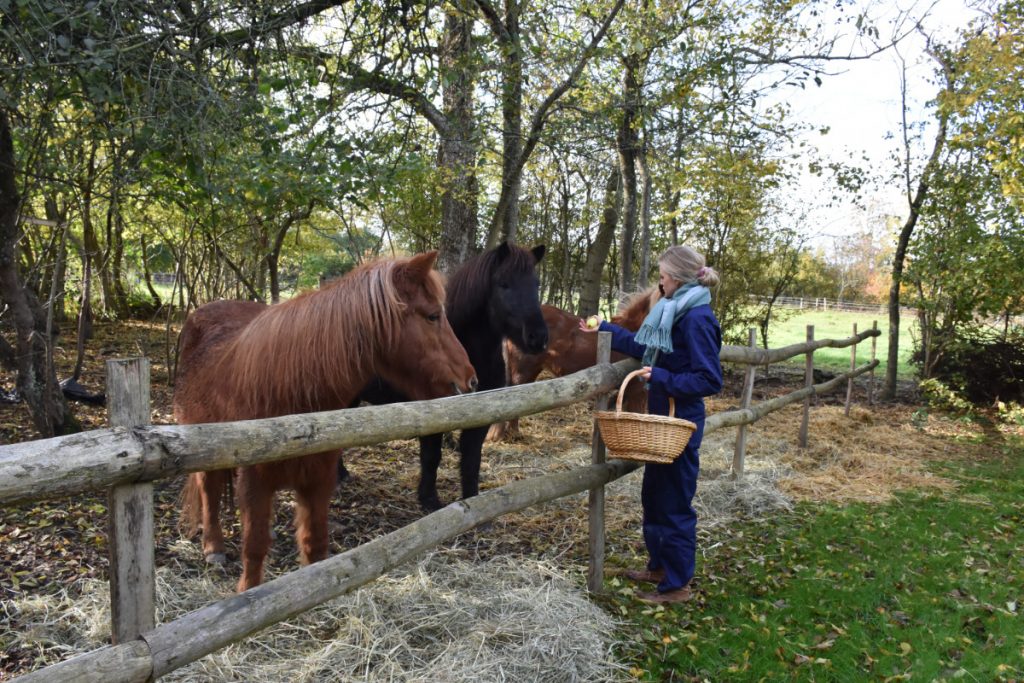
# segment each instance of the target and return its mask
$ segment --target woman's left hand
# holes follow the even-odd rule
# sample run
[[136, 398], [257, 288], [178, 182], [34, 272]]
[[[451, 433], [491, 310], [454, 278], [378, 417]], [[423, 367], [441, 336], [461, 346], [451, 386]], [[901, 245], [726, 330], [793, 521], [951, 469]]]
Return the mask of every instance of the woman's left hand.
[[645, 381], [650, 381], [651, 376], [652, 372], [652, 366], [643, 366], [641, 369], [641, 373], [639, 376]]

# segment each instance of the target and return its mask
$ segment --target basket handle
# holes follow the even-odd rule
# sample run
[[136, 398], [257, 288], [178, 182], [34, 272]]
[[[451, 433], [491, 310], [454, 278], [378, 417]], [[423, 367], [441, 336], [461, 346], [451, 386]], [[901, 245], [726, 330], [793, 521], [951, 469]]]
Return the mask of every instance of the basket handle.
[[[622, 413], [622, 404], [624, 396], [624, 392], [627, 385], [633, 378], [640, 376], [643, 372], [642, 368], [631, 372], [625, 377], [621, 385], [617, 396], [616, 405], [616, 414]], [[672, 396], [668, 396], [669, 402], [669, 412], [668, 414], [671, 418], [675, 416], [674, 398]]]

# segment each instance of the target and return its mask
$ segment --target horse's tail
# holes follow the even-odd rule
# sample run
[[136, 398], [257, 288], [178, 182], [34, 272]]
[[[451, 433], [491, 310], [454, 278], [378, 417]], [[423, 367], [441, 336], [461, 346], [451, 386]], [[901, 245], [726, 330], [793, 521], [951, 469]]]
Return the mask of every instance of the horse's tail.
[[179, 497], [180, 515], [178, 525], [179, 532], [188, 538], [193, 537], [199, 530], [202, 520], [202, 505], [201, 488], [203, 484], [203, 474], [207, 477], [213, 476], [215, 481], [219, 488], [215, 493], [223, 502], [230, 501], [233, 496], [233, 478], [230, 471], [226, 472], [206, 473], [190, 473]]
[[179, 502], [181, 513], [179, 518], [178, 527], [179, 532], [189, 539], [198, 532], [201, 521], [201, 503], [200, 478], [198, 473], [190, 473], [179, 497]]

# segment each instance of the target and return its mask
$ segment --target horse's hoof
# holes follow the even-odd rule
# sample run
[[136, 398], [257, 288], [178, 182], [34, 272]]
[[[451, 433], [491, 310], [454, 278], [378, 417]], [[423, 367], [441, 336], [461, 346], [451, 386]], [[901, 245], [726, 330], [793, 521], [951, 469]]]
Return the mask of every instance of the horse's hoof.
[[422, 512], [429, 514], [445, 507], [443, 503], [437, 498], [426, 500], [422, 500], [420, 501]]
[[208, 564], [221, 565], [226, 565], [226, 553], [208, 553], [205, 557], [205, 559]]

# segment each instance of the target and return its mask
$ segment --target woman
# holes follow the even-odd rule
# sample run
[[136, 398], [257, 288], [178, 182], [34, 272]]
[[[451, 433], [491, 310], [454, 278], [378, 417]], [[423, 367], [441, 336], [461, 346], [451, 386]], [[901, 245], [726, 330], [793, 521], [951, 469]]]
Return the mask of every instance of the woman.
[[625, 575], [633, 580], [657, 584], [657, 591], [637, 595], [644, 602], [659, 603], [685, 602], [692, 597], [689, 585], [695, 570], [697, 516], [692, 506], [699, 470], [699, 449], [702, 438], [705, 414], [703, 397], [718, 393], [723, 386], [719, 354], [721, 347], [721, 330], [710, 306], [710, 289], [719, 283], [719, 275], [705, 264], [705, 256], [686, 246], [671, 246], [659, 258], [659, 288], [662, 295], [635, 334], [605, 320], [593, 329], [581, 320], [581, 330], [612, 332], [612, 349], [643, 360], [643, 376], [649, 388], [648, 411], [652, 414], [668, 415], [668, 397], [675, 398], [675, 416], [694, 422], [697, 426], [682, 454], [671, 464], [646, 463], [642, 485], [643, 531], [649, 558], [646, 569], [630, 571]]

